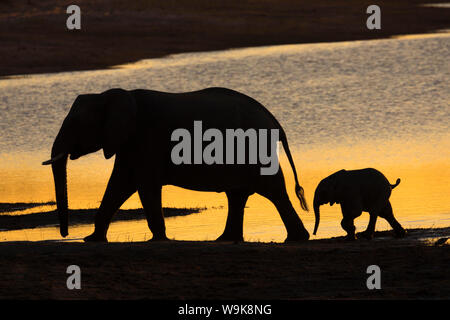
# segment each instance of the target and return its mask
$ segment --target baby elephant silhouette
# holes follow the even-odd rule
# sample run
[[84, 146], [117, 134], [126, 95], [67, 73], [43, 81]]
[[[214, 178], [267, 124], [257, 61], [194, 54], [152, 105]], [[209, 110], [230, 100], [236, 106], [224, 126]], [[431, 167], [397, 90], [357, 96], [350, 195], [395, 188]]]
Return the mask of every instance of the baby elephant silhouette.
[[391, 205], [389, 199], [392, 190], [401, 182], [398, 178], [395, 185], [391, 185], [385, 176], [378, 170], [371, 168], [356, 170], [340, 170], [323, 179], [316, 188], [314, 198], [314, 209], [316, 220], [314, 234], [316, 234], [320, 218], [320, 205], [330, 203], [331, 207], [334, 203], [340, 204], [343, 217], [341, 224], [342, 228], [347, 232], [346, 240], [355, 240], [355, 232], [354, 219], [361, 215], [363, 210], [370, 213], [370, 220], [367, 229], [360, 235], [371, 240], [374, 234], [377, 217], [379, 216], [387, 220], [395, 232], [396, 237], [404, 237], [406, 233], [404, 229], [394, 217]]

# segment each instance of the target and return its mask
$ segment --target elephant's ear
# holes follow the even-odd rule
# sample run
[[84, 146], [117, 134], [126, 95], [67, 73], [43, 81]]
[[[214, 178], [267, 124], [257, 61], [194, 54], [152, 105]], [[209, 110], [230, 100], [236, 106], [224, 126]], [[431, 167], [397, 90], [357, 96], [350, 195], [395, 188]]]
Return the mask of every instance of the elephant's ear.
[[136, 130], [136, 124], [137, 106], [133, 95], [128, 91], [121, 89], [112, 89], [103, 93], [105, 118], [103, 130], [103, 149], [105, 158], [108, 159], [118, 152], [128, 140], [132, 137]]
[[329, 183], [329, 195], [328, 193], [329, 198], [330, 199], [328, 199], [331, 206], [333, 206], [333, 204], [337, 202], [337, 183], [336, 179], [331, 179]]
[[330, 200], [330, 205], [332, 205], [335, 203], [340, 203], [343, 195], [344, 193], [343, 189], [345, 185], [342, 180], [345, 172], [345, 170], [341, 170], [333, 174], [330, 178], [330, 195], [329, 193]]

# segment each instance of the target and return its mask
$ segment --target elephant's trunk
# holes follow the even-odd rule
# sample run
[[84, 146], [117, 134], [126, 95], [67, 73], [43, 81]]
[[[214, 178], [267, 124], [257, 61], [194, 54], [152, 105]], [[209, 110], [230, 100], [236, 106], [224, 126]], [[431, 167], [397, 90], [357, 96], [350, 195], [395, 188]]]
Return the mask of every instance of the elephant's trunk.
[[43, 163], [44, 164], [52, 164], [52, 169], [55, 187], [56, 201], [57, 205], [57, 209], [60, 225], [60, 232], [61, 236], [66, 237], [68, 234], [68, 208], [67, 185], [66, 164], [67, 166], [68, 153], [63, 150], [61, 142], [60, 135], [58, 135], [53, 145], [52, 152], [52, 159]]
[[53, 163], [52, 166], [55, 188], [56, 199], [58, 215], [60, 223], [60, 232], [61, 236], [66, 237], [68, 234], [68, 208], [67, 185], [66, 169], [67, 159], [67, 154], [65, 157]]
[[315, 223], [313, 235], [316, 235], [317, 230], [319, 225], [320, 219], [320, 205], [318, 201], [315, 196], [313, 205], [315, 216]]

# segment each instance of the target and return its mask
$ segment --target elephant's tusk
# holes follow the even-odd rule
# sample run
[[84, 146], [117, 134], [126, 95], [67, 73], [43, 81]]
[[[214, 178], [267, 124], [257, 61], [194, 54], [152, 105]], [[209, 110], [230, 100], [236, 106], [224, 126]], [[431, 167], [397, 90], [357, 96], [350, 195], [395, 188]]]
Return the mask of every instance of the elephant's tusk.
[[54, 157], [49, 160], [43, 162], [42, 165], [49, 165], [57, 161], [65, 156], [65, 154], [63, 153], [62, 153], [58, 154], [58, 155]]

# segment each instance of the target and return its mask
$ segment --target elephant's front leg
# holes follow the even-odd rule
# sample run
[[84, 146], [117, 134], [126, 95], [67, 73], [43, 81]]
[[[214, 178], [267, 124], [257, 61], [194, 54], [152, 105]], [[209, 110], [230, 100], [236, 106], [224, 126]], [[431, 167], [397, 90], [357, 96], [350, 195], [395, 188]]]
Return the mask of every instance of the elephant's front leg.
[[343, 229], [347, 232], [347, 237], [346, 235], [345, 240], [350, 241], [352, 241], [356, 239], [355, 236], [355, 231], [356, 229], [354, 225], [354, 221], [353, 219], [344, 217], [341, 222], [341, 225]]
[[147, 220], [148, 225], [153, 235], [152, 241], [161, 240], [168, 240], [166, 236], [165, 225], [163, 213], [162, 208], [161, 195], [162, 187], [159, 185], [153, 185], [149, 183], [143, 183], [138, 187], [138, 191], [145, 213]]
[[346, 240], [351, 241], [355, 240], [355, 233], [356, 229], [354, 225], [354, 219], [358, 217], [362, 214], [362, 209], [359, 201], [345, 201], [341, 203], [341, 208], [343, 216], [341, 223], [342, 228], [347, 232]]
[[136, 190], [136, 184], [132, 178], [132, 174], [130, 171], [130, 167], [126, 165], [126, 163], [116, 159], [115, 165], [102, 201], [95, 218], [95, 228], [94, 233], [84, 239], [87, 242], [95, 242], [93, 241], [102, 242], [100, 241], [107, 242], [106, 234], [113, 215], [120, 207]]
[[249, 196], [248, 192], [244, 191], [228, 191], [226, 193], [228, 200], [228, 215], [224, 232], [216, 241], [243, 241], [243, 224], [245, 203], [246, 203]]

